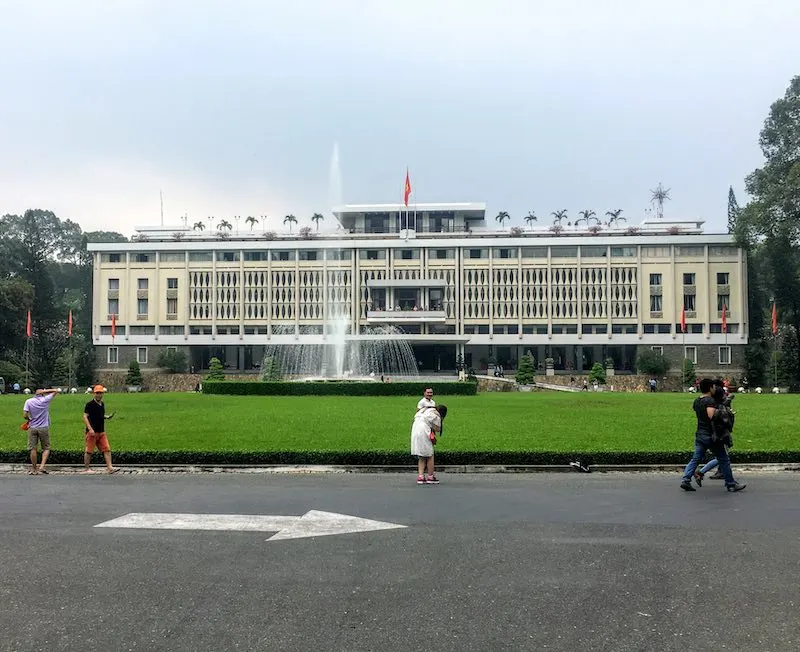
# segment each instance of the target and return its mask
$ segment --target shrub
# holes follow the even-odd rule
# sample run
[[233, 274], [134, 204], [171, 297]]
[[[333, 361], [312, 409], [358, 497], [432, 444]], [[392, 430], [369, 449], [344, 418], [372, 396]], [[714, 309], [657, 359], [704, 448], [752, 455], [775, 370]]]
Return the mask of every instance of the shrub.
[[186, 371], [188, 364], [188, 360], [186, 355], [184, 352], [176, 350], [165, 350], [159, 357], [157, 362], [158, 366], [164, 369], [169, 373], [183, 373]]
[[523, 235], [523, 229], [518, 226], [515, 226], [511, 227], [510, 232], [511, 236], [518, 237], [522, 235]]
[[646, 349], [639, 354], [636, 361], [636, 366], [639, 373], [648, 375], [661, 376], [665, 375], [668, 370], [669, 366], [668, 360], [658, 353], [650, 349]]
[[279, 363], [276, 358], [270, 357], [265, 359], [263, 369], [262, 368], [261, 380], [274, 382], [282, 380], [282, 375]]
[[24, 373], [24, 370], [15, 364], [11, 362], [3, 360], [0, 360], [0, 377], [4, 378], [8, 390], [8, 386], [13, 384], [16, 380], [21, 383], [21, 379]]
[[[205, 379], [208, 381], [224, 381], [225, 377], [224, 366], [218, 358], [214, 357], [210, 359], [209, 368], [209, 372]], [[204, 392], [205, 390], [205, 384], [204, 386]]]
[[298, 232], [301, 238], [306, 240], [313, 239], [316, 235], [312, 229], [312, 228], [308, 226], [303, 226]]
[[203, 394], [267, 396], [283, 395], [294, 396], [321, 396], [328, 395], [351, 396], [421, 396], [425, 389], [432, 386], [436, 395], [474, 395], [477, 391], [477, 383], [469, 382], [448, 382], [432, 384], [423, 382], [398, 382], [394, 383], [364, 382], [313, 381], [303, 382], [255, 382], [237, 381], [219, 382], [208, 379], [203, 385]]
[[599, 384], [606, 384], [606, 371], [604, 365], [599, 362], [593, 363], [593, 365], [588, 375], [588, 378], [591, 383], [597, 382]]
[[689, 358], [685, 358], [683, 364], [682, 378], [684, 386], [693, 386], [696, 380], [696, 372], [695, 367], [693, 363]]
[[533, 357], [529, 353], [525, 353], [519, 360], [515, 377], [516, 382], [521, 385], [529, 385], [533, 383], [535, 374]]
[[138, 361], [134, 359], [130, 363], [128, 371], [126, 377], [126, 384], [129, 386], [141, 386], [143, 381], [142, 380], [141, 370]]
[[271, 241], [276, 240], [277, 236], [276, 232], [272, 231], [266, 231], [263, 236], [265, 240]]

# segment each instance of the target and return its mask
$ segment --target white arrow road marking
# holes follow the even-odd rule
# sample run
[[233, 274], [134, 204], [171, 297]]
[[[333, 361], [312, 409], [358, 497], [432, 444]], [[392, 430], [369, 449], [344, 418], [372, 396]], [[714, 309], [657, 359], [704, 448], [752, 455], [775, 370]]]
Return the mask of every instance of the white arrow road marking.
[[210, 514], [132, 513], [95, 525], [104, 528], [207, 530], [249, 531], [260, 532], [278, 532], [267, 541], [312, 537], [381, 530], [405, 528], [405, 525], [396, 524], [329, 512], [311, 510], [302, 516]]

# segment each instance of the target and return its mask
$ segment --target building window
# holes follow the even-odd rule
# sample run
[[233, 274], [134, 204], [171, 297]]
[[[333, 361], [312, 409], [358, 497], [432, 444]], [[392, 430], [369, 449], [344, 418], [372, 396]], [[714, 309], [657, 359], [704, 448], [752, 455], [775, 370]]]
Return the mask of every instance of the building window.
[[670, 324], [658, 324], [657, 327], [657, 333], [660, 334], [669, 334], [671, 333], [671, 329]]
[[137, 315], [145, 317], [148, 315], [148, 299], [137, 299]]
[[208, 251], [198, 251], [194, 252], [189, 252], [189, 262], [210, 262], [213, 260], [213, 256], [212, 252]]
[[119, 360], [118, 347], [112, 346], [107, 348], [107, 362], [110, 364], [117, 364]]
[[663, 356], [663, 346], [651, 346], [651, 350], [659, 355]]
[[148, 290], [149, 286], [149, 279], [145, 278], [139, 278], [137, 281], [137, 286], [138, 290]]
[[107, 314], [110, 318], [111, 315], [119, 315], [119, 299], [108, 299], [108, 309]]
[[730, 346], [719, 346], [719, 365], [727, 365], [731, 364], [731, 351]]
[[650, 312], [662, 312], [662, 295], [650, 295]]
[[662, 274], [658, 273], [651, 273], [649, 276], [649, 284], [654, 286], [658, 286], [662, 285]]
[[173, 289], [177, 290], [178, 288], [178, 279], [176, 278], [168, 278], [167, 281], [167, 289]]
[[685, 346], [684, 349], [684, 358], [687, 359], [696, 365], [697, 363], [697, 350], [695, 346]]
[[695, 304], [696, 294], [688, 294], [684, 293], [683, 306], [686, 312], [692, 312], [696, 310]]
[[264, 261], [268, 260], [267, 252], [263, 251], [248, 251], [244, 252], [244, 262], [251, 262]]
[[216, 256], [217, 262], [238, 262], [240, 259], [240, 252], [228, 251], [218, 251]]
[[121, 263], [121, 253], [110, 253], [108, 254], [101, 254], [101, 262], [114, 263]]
[[185, 254], [181, 252], [161, 252], [159, 255], [159, 261], [162, 263], [181, 263], [185, 262]]
[[[115, 336], [121, 336], [125, 335], [126, 331], [126, 327], [124, 326], [117, 325], [115, 331]], [[108, 326], [102, 325], [100, 328], [100, 335], [111, 335], [111, 327], [109, 324]]]
[[737, 250], [735, 247], [723, 246], [709, 246], [709, 256], [737, 256]]
[[320, 253], [316, 250], [300, 250], [299, 253], [299, 261], [316, 261], [321, 259]]
[[643, 324], [643, 333], [646, 334], [655, 334], [656, 330], [656, 325], [651, 323], [652, 324]]
[[139, 254], [134, 254], [134, 262], [139, 263], [146, 263], [150, 262], [151, 256], [152, 255], [148, 254], [138, 253]]
[[399, 259], [404, 260], [418, 260], [420, 257], [420, 253], [418, 249], [404, 249], [400, 251]]
[[676, 255], [683, 256], [703, 256], [704, 252], [704, 246], [677, 246], [676, 249]]
[[690, 333], [693, 334], [703, 334], [704, 329], [704, 325], [702, 324], [688, 324], [687, 327], [688, 328]]
[[730, 307], [730, 294], [717, 294], [717, 310], [721, 312], [723, 310], [723, 306], [728, 308], [727, 309], [729, 313]]
[[328, 250], [326, 255], [328, 260], [337, 261], [349, 261], [351, 258], [351, 251], [349, 250], [333, 249], [335, 250]]
[[474, 259], [480, 259], [486, 257], [486, 250], [482, 249], [469, 249], [467, 252], [467, 258]]
[[139, 364], [147, 364], [148, 355], [148, 351], [147, 347], [137, 347], [137, 360]]
[[577, 246], [552, 246], [551, 249], [551, 258], [577, 258]]
[[431, 252], [430, 258], [439, 260], [452, 259], [454, 258], [454, 249], [436, 249]]
[[729, 272], [718, 272], [716, 275], [718, 285], [729, 285]]
[[670, 247], [666, 246], [660, 247], [642, 247], [642, 256], [652, 258], [662, 257], [662, 258], [670, 256]]
[[178, 309], [178, 301], [175, 297], [167, 299], [166, 308], [168, 315], [177, 315]]
[[295, 251], [271, 251], [271, 261], [279, 261], [283, 262], [288, 261], [292, 261], [296, 258], [294, 257]]
[[695, 283], [695, 273], [684, 273], [683, 276], [683, 285], [694, 285]]
[[178, 348], [174, 346], [170, 346], [166, 347], [166, 349], [167, 352], [176, 353], [178, 352]]
[[584, 258], [594, 258], [607, 257], [608, 252], [607, 247], [601, 246], [581, 246], [581, 256]]
[[516, 248], [496, 248], [493, 252], [493, 257], [501, 259], [508, 259], [517, 257], [517, 252]]
[[611, 247], [611, 257], [636, 257], [636, 248], [628, 246], [629, 247]]
[[108, 289], [111, 290], [119, 290], [119, 279], [117, 278], [111, 278], [109, 279], [108, 280]]
[[361, 260], [385, 260], [386, 256], [386, 250], [380, 249], [382, 250], [360, 250], [359, 256]]
[[522, 258], [547, 258], [547, 251], [546, 247], [526, 247], [522, 249]]

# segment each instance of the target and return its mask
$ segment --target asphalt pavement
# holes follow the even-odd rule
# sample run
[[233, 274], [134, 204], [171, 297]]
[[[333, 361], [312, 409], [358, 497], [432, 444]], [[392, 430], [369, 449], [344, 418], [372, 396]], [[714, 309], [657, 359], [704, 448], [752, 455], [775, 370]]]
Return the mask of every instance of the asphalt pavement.
[[[800, 473], [742, 474], [748, 490], [734, 495], [710, 479], [694, 494], [680, 491], [676, 474], [442, 474], [439, 486], [416, 486], [414, 474], [286, 474], [0, 475], [0, 650], [281, 650], [405, 650], [591, 650], [636, 651], [713, 649], [768, 652], [800, 649], [800, 597], [796, 577], [800, 555]], [[225, 515], [261, 516], [259, 527], [291, 527], [312, 510], [406, 526], [401, 528], [271, 540], [271, 532], [233, 529], [197, 530], [202, 515], [220, 515], [213, 527], [228, 527]], [[181, 529], [95, 526], [131, 514], [189, 514]]]

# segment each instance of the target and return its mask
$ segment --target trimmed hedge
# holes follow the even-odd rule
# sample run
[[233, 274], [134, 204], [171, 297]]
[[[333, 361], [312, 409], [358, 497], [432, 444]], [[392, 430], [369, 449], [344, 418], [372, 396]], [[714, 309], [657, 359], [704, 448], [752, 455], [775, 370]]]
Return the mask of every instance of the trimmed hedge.
[[[265, 451], [261, 452], [231, 451], [126, 451], [114, 452], [114, 462], [123, 465], [304, 465], [401, 466], [412, 464], [412, 458], [406, 451]], [[513, 452], [457, 451], [436, 453], [437, 465], [486, 466], [566, 465], [575, 460], [594, 465], [686, 465], [692, 453], [688, 450], [684, 452], [545, 452], [521, 451]], [[734, 464], [763, 463], [800, 463], [800, 451], [748, 451], [735, 453], [731, 450], [731, 459]], [[83, 451], [52, 450], [49, 461], [53, 464], [83, 464]], [[27, 451], [0, 451], [0, 463], [28, 463]], [[102, 464], [102, 456], [96, 453], [92, 462]]]
[[347, 382], [325, 381], [291, 382], [215, 381], [205, 381], [203, 385], [203, 394], [271, 396], [421, 396], [427, 387], [432, 387], [436, 396], [459, 395], [475, 395], [477, 391], [477, 382], [391, 382], [387, 383], [375, 382]]

